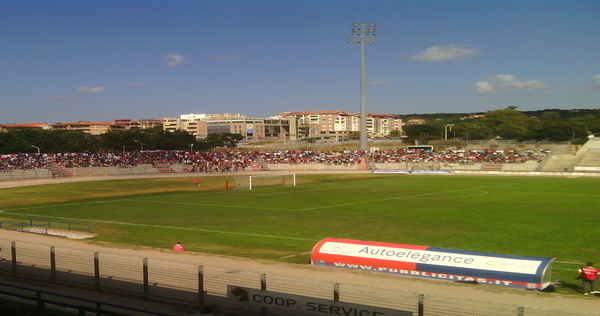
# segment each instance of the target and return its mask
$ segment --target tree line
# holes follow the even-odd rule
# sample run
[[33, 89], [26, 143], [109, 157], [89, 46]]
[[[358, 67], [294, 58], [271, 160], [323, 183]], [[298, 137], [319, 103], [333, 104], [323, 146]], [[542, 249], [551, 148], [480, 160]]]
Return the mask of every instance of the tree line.
[[209, 134], [204, 140], [197, 140], [195, 136], [184, 130], [177, 130], [173, 132], [165, 131], [160, 127], [149, 129], [132, 129], [124, 131], [111, 131], [98, 136], [91, 135], [81, 131], [69, 130], [45, 130], [23, 129], [12, 129], [0, 133], [0, 154], [25, 153], [94, 152], [127, 152], [149, 150], [208, 150], [220, 147], [234, 147], [244, 138], [240, 135], [227, 133], [221, 134]]
[[449, 139], [474, 140], [507, 139], [507, 140], [528, 141], [532, 140], [556, 142], [561, 141], [571, 141], [575, 143], [585, 143], [589, 134], [600, 133], [600, 110], [546, 110], [523, 112], [517, 110], [515, 106], [483, 113], [439, 114], [427, 114], [401, 115], [405, 124], [412, 118], [420, 118], [425, 120], [425, 124], [404, 125], [403, 130], [409, 142], [419, 141], [420, 145], [432, 140]]

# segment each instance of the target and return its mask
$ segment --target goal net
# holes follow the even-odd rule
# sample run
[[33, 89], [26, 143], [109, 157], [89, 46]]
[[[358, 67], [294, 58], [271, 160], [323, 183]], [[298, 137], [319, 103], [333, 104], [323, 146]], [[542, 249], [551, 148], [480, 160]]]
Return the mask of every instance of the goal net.
[[296, 173], [285, 173], [283, 174], [255, 175], [247, 176], [240, 176], [229, 178], [227, 184], [227, 190], [236, 189], [252, 190], [258, 188], [264, 187], [281, 186], [296, 186]]

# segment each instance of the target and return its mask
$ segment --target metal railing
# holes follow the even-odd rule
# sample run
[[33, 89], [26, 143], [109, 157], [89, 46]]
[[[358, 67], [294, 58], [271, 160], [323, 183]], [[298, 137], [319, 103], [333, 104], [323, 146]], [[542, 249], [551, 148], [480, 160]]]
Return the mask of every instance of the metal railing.
[[35, 219], [20, 219], [16, 220], [4, 221], [0, 222], [0, 228], [5, 229], [21, 231], [31, 231], [33, 228], [42, 230], [40, 233], [48, 234], [48, 230], [53, 229], [70, 231], [85, 232], [91, 232], [91, 228], [89, 224], [47, 220]]
[[54, 282], [90, 287], [100, 290], [109, 290], [140, 297], [176, 302], [181, 305], [195, 306], [215, 303], [228, 309], [255, 315], [306, 315], [306, 311], [292, 310], [282, 310], [280, 306], [264, 304], [260, 306], [245, 304], [229, 297], [228, 285], [260, 290], [268, 289], [270, 293], [301, 296], [307, 298], [335, 303], [355, 304], [398, 311], [417, 316], [476, 316], [571, 316], [592, 315], [568, 311], [553, 310], [427, 294], [348, 283], [343, 283], [247, 270], [223, 266], [199, 265], [195, 263], [112, 253], [108, 251], [100, 253], [82, 249], [62, 247], [4, 239], [0, 239], [0, 273], [33, 277]]
[[92, 300], [24, 287], [5, 283], [0, 283], [0, 293], [5, 301], [18, 302], [12, 305], [19, 307], [20, 310], [28, 315], [87, 315], [87, 313], [92, 313], [96, 315], [125, 316], [134, 314], [140, 316], [147, 315], [170, 316], [166, 314], [104, 302]]

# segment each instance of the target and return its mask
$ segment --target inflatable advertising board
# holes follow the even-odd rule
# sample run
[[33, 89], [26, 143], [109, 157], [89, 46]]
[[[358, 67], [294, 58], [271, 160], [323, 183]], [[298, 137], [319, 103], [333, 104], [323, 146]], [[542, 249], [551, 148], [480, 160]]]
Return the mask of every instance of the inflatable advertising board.
[[319, 242], [313, 249], [311, 256], [311, 264], [319, 266], [328, 266], [414, 276], [468, 283], [486, 284], [527, 289], [536, 289], [543, 290], [551, 284], [551, 264], [554, 258], [530, 257], [487, 253], [422, 246], [328, 238]]

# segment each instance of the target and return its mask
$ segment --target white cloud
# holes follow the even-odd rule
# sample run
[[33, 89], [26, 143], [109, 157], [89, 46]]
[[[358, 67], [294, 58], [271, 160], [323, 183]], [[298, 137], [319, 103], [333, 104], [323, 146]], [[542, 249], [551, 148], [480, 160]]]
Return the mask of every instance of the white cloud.
[[388, 85], [391, 83], [388, 81], [383, 81], [379, 80], [381, 81], [373, 81], [369, 83], [372, 85]]
[[74, 99], [74, 97], [58, 95], [56, 95], [48, 98], [51, 100], [59, 100], [61, 101]]
[[146, 83], [136, 82], [131, 82], [133, 83], [129, 83], [128, 86], [144, 86], [145, 84]]
[[105, 90], [107, 88], [103, 87], [82, 87], [78, 88], [78, 90], [79, 93], [89, 93], [96, 94], [101, 92]]
[[175, 67], [178, 66], [186, 61], [183, 55], [177, 54], [169, 54], [164, 58], [167, 59], [167, 66], [171, 67]]
[[479, 54], [483, 51], [476, 49], [465, 48], [469, 46], [467, 45], [452, 44], [448, 46], [433, 46], [426, 49], [426, 50], [408, 58], [408, 59], [421, 61], [426, 62], [435, 62], [451, 60], [456, 60], [465, 59]]
[[514, 92], [521, 93], [529, 92], [535, 89], [545, 89], [546, 85], [542, 82], [535, 80], [523, 82], [518, 80], [515, 75], [497, 75], [475, 83], [474, 92], [480, 94], [493, 94]]
[[243, 57], [243, 56], [242, 52], [238, 50], [239, 51], [229, 52], [223, 53], [215, 56], [216, 59], [235, 59]]
[[597, 81], [596, 82], [596, 83], [591, 84], [591, 89], [594, 90], [600, 90], [600, 75], [597, 75], [592, 78]]

